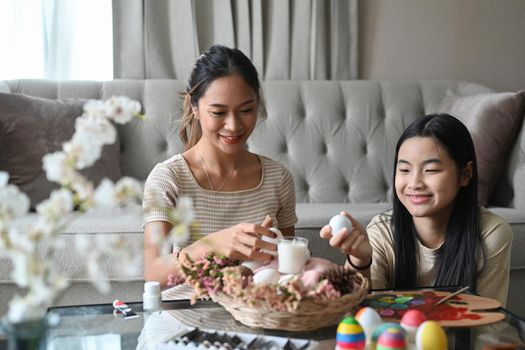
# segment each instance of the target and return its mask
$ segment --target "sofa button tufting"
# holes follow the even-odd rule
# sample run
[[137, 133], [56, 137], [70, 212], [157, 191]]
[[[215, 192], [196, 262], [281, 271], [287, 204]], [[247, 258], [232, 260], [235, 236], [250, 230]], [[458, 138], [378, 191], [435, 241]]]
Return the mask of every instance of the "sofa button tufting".
[[159, 142], [158, 146], [157, 146], [160, 151], [166, 152], [168, 148], [168, 145], [166, 141], [164, 140], [163, 140]]
[[322, 155], [327, 154], [328, 149], [326, 144], [324, 142], [321, 147], [321, 153], [324, 154]]

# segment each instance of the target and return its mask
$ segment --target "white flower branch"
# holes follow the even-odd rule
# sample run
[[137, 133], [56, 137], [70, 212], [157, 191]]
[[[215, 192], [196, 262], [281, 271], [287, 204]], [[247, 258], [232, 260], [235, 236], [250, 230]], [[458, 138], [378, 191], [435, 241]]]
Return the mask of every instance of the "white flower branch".
[[[11, 259], [13, 266], [12, 277], [16, 284], [27, 291], [24, 296], [16, 295], [9, 303], [8, 321], [15, 322], [43, 317], [49, 307], [68, 286], [67, 277], [60, 274], [54, 260], [54, 253], [64, 244], [60, 234], [67, 226], [67, 219], [74, 217], [74, 210], [86, 211], [101, 208], [125, 207], [130, 204], [141, 200], [143, 186], [137, 181], [125, 176], [115, 183], [107, 179], [102, 180], [97, 189], [78, 171], [94, 164], [101, 154], [103, 145], [116, 142], [116, 131], [113, 123], [125, 124], [135, 117], [140, 117], [141, 104], [126, 97], [113, 97], [106, 101], [89, 101], [84, 106], [84, 113], [76, 119], [75, 132], [71, 140], [65, 143], [62, 150], [43, 157], [43, 164], [48, 180], [60, 183], [61, 188], [52, 192], [49, 198], [37, 205], [38, 218], [27, 232], [18, 232], [12, 225], [13, 220], [28, 213], [30, 200], [15, 186], [8, 184], [8, 174], [0, 172], [0, 257]], [[89, 276], [97, 288], [103, 292], [109, 290], [109, 285], [100, 266], [102, 261], [108, 257], [117, 258], [127, 274], [134, 273], [138, 267], [142, 252], [131, 251], [126, 245], [122, 237], [101, 237], [94, 241], [87, 241], [83, 235], [76, 235], [75, 247], [85, 259]]]

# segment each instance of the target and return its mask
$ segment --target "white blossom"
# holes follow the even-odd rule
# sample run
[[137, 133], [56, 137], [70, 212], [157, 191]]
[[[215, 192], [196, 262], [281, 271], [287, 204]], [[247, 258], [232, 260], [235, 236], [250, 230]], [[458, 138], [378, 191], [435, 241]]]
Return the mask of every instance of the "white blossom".
[[132, 252], [135, 254], [130, 254], [126, 255], [124, 259], [121, 260], [123, 264], [117, 265], [119, 267], [119, 271], [125, 276], [136, 276], [139, 272], [140, 274], [141, 267], [140, 269], [141, 264], [142, 254], [136, 252]]
[[74, 240], [76, 251], [82, 256], [86, 256], [92, 246], [90, 238], [89, 239], [87, 235], [80, 234], [76, 234], [78, 235], [74, 235]]
[[75, 160], [74, 168], [79, 169], [83, 169], [92, 166], [100, 158], [102, 151], [102, 145], [87, 138], [83, 141], [82, 137], [77, 137], [69, 141], [64, 144], [64, 151], [69, 155]]
[[32, 239], [30, 235], [26, 233], [19, 232], [14, 228], [8, 228], [7, 238], [12, 246], [16, 248], [9, 253], [16, 254], [22, 253], [29, 254], [34, 253], [36, 246], [36, 241]]
[[22, 297], [17, 294], [9, 303], [8, 320], [12, 322], [18, 322], [30, 320], [34, 320], [41, 319], [45, 314], [48, 308], [44, 308], [37, 304], [36, 305], [30, 297]]
[[27, 294], [37, 303], [50, 306], [52, 301], [56, 299], [57, 295], [68, 286], [68, 281], [63, 277], [57, 274], [54, 270], [51, 261], [44, 261], [42, 268], [43, 274], [34, 277], [31, 282], [32, 286], [31, 291]]
[[88, 256], [86, 263], [87, 263], [87, 269], [88, 275], [94, 286], [99, 292], [104, 294], [110, 292], [110, 285], [107, 277], [100, 266], [100, 253], [92, 251]]
[[[75, 132], [71, 140], [63, 144], [62, 150], [44, 156], [43, 165], [47, 178], [62, 185], [60, 189], [52, 192], [49, 198], [37, 205], [37, 219], [27, 232], [19, 232], [9, 225], [12, 219], [28, 212], [30, 202], [27, 196], [15, 186], [8, 184], [9, 177], [7, 173], [0, 171], [0, 256], [10, 259], [13, 266], [11, 276], [17, 285], [27, 290], [25, 296], [15, 296], [9, 304], [8, 321], [15, 322], [42, 318], [61, 292], [68, 286], [68, 279], [60, 273], [53, 258], [53, 254], [65, 245], [60, 233], [65, 228], [67, 218], [71, 218], [74, 208], [85, 210], [94, 210], [98, 207], [122, 207], [142, 198], [142, 184], [134, 179], [124, 177], [115, 184], [105, 178], [95, 191], [93, 184], [77, 171], [94, 164], [101, 154], [103, 145], [115, 142], [116, 132], [113, 122], [124, 123], [139, 115], [141, 108], [139, 103], [124, 97], [113, 97], [105, 102], [96, 100], [88, 101], [84, 106], [84, 114], [76, 119]], [[75, 237], [75, 247], [85, 261], [88, 276], [99, 291], [109, 292], [109, 282], [101, 266], [101, 262], [112, 258], [125, 274], [136, 274], [142, 258], [142, 251], [128, 244], [122, 236], [99, 236], [94, 240], [78, 233]], [[187, 226], [188, 221], [184, 217], [188, 209], [184, 203], [181, 207], [185, 213], [175, 212], [174, 218], [181, 221], [178, 230]], [[168, 240], [158, 239], [164, 243]]]
[[11, 272], [11, 276], [16, 284], [21, 287], [25, 288], [29, 286], [31, 282], [31, 273], [30, 269], [32, 264], [31, 263], [31, 259], [32, 259], [30, 255], [17, 252], [13, 252], [11, 255], [11, 260], [13, 264], [13, 269]]
[[0, 172], [0, 187], [3, 187], [7, 185], [9, 178], [9, 174], [7, 172], [1, 171]]
[[134, 117], [140, 113], [141, 107], [139, 103], [128, 98], [124, 96], [120, 96], [116, 97], [114, 96], [106, 101], [106, 112], [108, 116], [117, 123], [124, 124], [130, 121]]
[[115, 185], [115, 197], [116, 201], [120, 204], [126, 204], [141, 198], [143, 193], [143, 189], [141, 183], [133, 178], [127, 177], [122, 177]]
[[116, 141], [116, 132], [115, 128], [107, 118], [100, 118], [96, 116], [88, 114], [84, 114], [84, 115], [76, 119], [75, 126], [75, 132], [72, 139], [75, 140], [81, 140], [84, 142], [95, 143], [99, 143], [100, 145], [111, 144]]
[[52, 191], [50, 198], [44, 201], [37, 205], [36, 209], [42, 218], [51, 223], [60, 223], [63, 219], [66, 214], [70, 213], [73, 209], [74, 202], [73, 201], [73, 196], [70, 191], [62, 188], [61, 189]]
[[3, 218], [9, 220], [23, 215], [28, 212], [29, 208], [30, 202], [29, 198], [14, 185], [5, 185], [0, 188], [0, 219]]
[[61, 183], [70, 177], [71, 170], [67, 165], [67, 160], [66, 153], [59, 151], [54, 153], [46, 154], [43, 158], [43, 167], [46, 172], [46, 176], [48, 180]]
[[111, 180], [104, 178], [99, 185], [95, 191], [94, 196], [94, 206], [98, 208], [98, 207], [103, 208], [109, 208], [115, 206], [115, 186]]
[[194, 221], [193, 203], [191, 197], [187, 197], [183, 196], [183, 197], [178, 198], [177, 203], [175, 210], [173, 210], [172, 214], [174, 221], [184, 225], [188, 225]]
[[86, 113], [94, 115], [105, 116], [106, 114], [105, 102], [101, 100], [89, 100], [84, 104], [83, 109]]
[[89, 181], [87, 181], [84, 177], [77, 173], [75, 177], [76, 180], [71, 184], [71, 187], [76, 196], [76, 200], [81, 202], [85, 202], [86, 206], [91, 206], [90, 200], [91, 201], [95, 193], [93, 183]]

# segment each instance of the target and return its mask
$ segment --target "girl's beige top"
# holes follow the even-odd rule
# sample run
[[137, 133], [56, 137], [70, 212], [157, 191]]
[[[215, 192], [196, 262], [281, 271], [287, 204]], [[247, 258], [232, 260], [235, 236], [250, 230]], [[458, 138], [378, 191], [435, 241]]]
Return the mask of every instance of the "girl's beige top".
[[[508, 294], [512, 232], [511, 227], [500, 217], [485, 208], [481, 208], [480, 220], [482, 243], [485, 250], [485, 262], [478, 261], [479, 268], [483, 267], [477, 278], [477, 294], [499, 300], [505, 306]], [[391, 211], [375, 216], [366, 228], [373, 248], [373, 263], [371, 269], [373, 289], [388, 288], [393, 287], [395, 265], [394, 252], [394, 240], [391, 226], [392, 222]], [[418, 276], [415, 287], [422, 287], [433, 286], [437, 271], [435, 263], [436, 263], [439, 247], [432, 249], [425, 247], [418, 239], [416, 245], [418, 252]]]

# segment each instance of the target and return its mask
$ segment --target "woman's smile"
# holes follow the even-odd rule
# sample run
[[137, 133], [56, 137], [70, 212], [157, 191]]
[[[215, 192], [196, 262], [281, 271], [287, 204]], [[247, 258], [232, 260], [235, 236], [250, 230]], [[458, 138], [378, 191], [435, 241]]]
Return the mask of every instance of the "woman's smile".
[[232, 136], [219, 135], [223, 140], [226, 144], [234, 144], [238, 143], [242, 141], [242, 136], [244, 135]]

